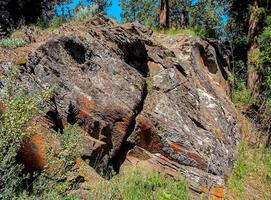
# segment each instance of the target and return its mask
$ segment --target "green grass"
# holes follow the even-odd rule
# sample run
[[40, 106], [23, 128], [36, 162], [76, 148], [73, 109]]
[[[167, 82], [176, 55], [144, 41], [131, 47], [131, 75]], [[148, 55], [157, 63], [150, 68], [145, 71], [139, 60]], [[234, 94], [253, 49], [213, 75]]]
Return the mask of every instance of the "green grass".
[[195, 36], [197, 35], [193, 30], [189, 29], [177, 28], [161, 29], [153, 28], [152, 30], [155, 32], [168, 35], [182, 35]]
[[264, 145], [254, 146], [250, 146], [246, 143], [242, 143], [240, 147], [239, 155], [235, 163], [233, 171], [231, 176], [228, 181], [227, 191], [228, 195], [228, 199], [270, 199], [271, 197], [271, 149], [265, 149]]
[[212, 33], [213, 32], [211, 32], [200, 26], [194, 26], [196, 27], [180, 28], [170, 28], [166, 29], [152, 28], [153, 31], [159, 33], [165, 34], [168, 35], [183, 35], [192, 36], [209, 37], [214, 37]]
[[150, 75], [152, 74], [148, 74], [146, 81], [147, 85], [147, 90], [150, 91], [151, 91], [154, 85], [154, 81], [152, 76]]
[[239, 152], [239, 156], [236, 162], [235, 163], [234, 169], [231, 177], [229, 181], [229, 187], [235, 189], [239, 192], [244, 192], [244, 182], [246, 177], [247, 177], [249, 170], [248, 156], [246, 153], [246, 148], [248, 147], [244, 144], [241, 144]]
[[26, 45], [26, 42], [21, 38], [2, 38], [4, 39], [0, 39], [0, 47], [5, 48], [12, 49], [24, 46]]
[[64, 17], [56, 17], [54, 18], [48, 22], [48, 28], [49, 28], [53, 30], [58, 28], [67, 21]]
[[108, 184], [102, 183], [96, 189], [92, 190], [92, 195], [90, 195], [89, 199], [95, 199], [103, 200], [114, 199], [137, 200], [174, 200], [188, 200], [189, 198], [188, 189], [185, 182], [182, 180], [175, 180], [157, 172], [149, 171], [144, 169], [144, 171], [139, 169], [134, 169], [131, 171], [126, 171], [126, 173], [121, 174], [114, 177]]
[[237, 106], [237, 107], [250, 105], [253, 101], [251, 94], [251, 92], [247, 89], [244, 81], [242, 80], [234, 79], [234, 83], [232, 98], [233, 103]]

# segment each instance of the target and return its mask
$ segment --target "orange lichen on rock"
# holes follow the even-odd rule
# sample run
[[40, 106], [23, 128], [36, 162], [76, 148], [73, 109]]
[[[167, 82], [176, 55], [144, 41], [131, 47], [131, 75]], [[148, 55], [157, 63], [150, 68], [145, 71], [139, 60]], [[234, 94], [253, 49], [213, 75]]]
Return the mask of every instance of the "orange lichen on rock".
[[140, 115], [137, 120], [138, 125], [137, 129], [137, 133], [140, 137], [140, 141], [142, 144], [142, 145], [146, 147], [149, 146], [152, 141], [151, 130], [152, 124], [149, 122], [148, 121], [144, 116]]
[[18, 160], [24, 164], [25, 169], [30, 172], [36, 171], [40, 171], [44, 169], [46, 165], [46, 161], [45, 156], [46, 152], [45, 135], [43, 134], [39, 134], [34, 136], [30, 139], [30, 140], [22, 145], [19, 151], [18, 156]]
[[15, 58], [17, 59], [12, 62], [16, 65], [26, 65], [27, 61], [27, 57], [18, 57], [20, 58]]
[[94, 111], [94, 100], [82, 95], [81, 97], [80, 95], [80, 99], [81, 105], [82, 103], [81, 109], [79, 113], [79, 117], [82, 118], [88, 117], [90, 114], [90, 113]]
[[174, 151], [179, 152], [184, 152], [184, 148], [180, 145], [173, 142], [171, 143], [171, 147]]
[[155, 134], [155, 128], [151, 120], [146, 117], [143, 115], [139, 115], [137, 118], [137, 126], [135, 132], [129, 137], [129, 141], [136, 144], [142, 148], [144, 148], [149, 151], [152, 152], [157, 152], [162, 153], [162, 145], [161, 140], [157, 134]]
[[225, 195], [225, 188], [221, 186], [217, 186], [219, 185], [215, 186], [211, 188], [210, 189], [206, 187], [202, 187], [201, 190], [201, 192], [208, 194], [209, 194], [209, 199], [212, 200], [220, 200], [224, 199]]
[[126, 133], [131, 121], [131, 117], [133, 116], [128, 115], [124, 117], [123, 117], [121, 122], [117, 122], [115, 125], [115, 130], [120, 133]]
[[47, 164], [46, 160], [46, 156], [50, 148], [55, 150], [60, 148], [60, 144], [58, 138], [54, 136], [53, 131], [52, 133], [51, 125], [48, 121], [48, 120], [42, 117], [32, 118], [28, 123], [27, 132], [29, 132], [29, 134], [30, 138], [25, 140], [26, 141], [22, 144], [17, 156], [17, 160], [25, 166], [26, 171], [31, 172], [36, 171], [40, 171], [45, 169]]

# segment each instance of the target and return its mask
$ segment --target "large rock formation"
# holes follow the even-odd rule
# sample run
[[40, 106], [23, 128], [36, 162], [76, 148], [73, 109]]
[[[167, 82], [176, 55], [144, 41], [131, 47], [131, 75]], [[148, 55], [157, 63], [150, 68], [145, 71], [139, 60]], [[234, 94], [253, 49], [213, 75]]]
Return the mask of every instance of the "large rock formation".
[[201, 39], [197, 37], [179, 36], [170, 37], [152, 34], [150, 30], [137, 24], [120, 25], [105, 18], [95, 18], [75, 28], [66, 28], [64, 32], [46, 42], [29, 55], [27, 64], [21, 67], [21, 81], [30, 88], [55, 88], [55, 96], [50, 104], [47, 116], [54, 125], [55, 130], [62, 131], [66, 124], [73, 124], [78, 123], [92, 138], [91, 145], [87, 145], [82, 157], [86, 159], [101, 158], [98, 163], [99, 167], [113, 166], [115, 170], [119, 171], [123, 163], [127, 165], [139, 165], [144, 162], [157, 169], [165, 172], [173, 176], [185, 176], [193, 190], [200, 192], [209, 192], [216, 197], [222, 198], [224, 194], [223, 187], [233, 165], [235, 155], [239, 141], [239, 133], [234, 108], [228, 97], [229, 88], [227, 82], [228, 68], [227, 50], [215, 41]]

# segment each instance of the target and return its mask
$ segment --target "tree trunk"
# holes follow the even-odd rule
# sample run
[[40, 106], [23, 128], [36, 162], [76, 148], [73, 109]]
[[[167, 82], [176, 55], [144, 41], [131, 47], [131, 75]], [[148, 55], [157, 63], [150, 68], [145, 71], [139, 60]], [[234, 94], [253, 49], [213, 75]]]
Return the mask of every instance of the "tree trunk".
[[180, 24], [182, 28], [187, 28], [188, 26], [189, 19], [188, 16], [188, 12], [186, 6], [184, 6], [181, 13]]
[[169, 0], [160, 0], [160, 13], [159, 20], [160, 28], [168, 28], [169, 26]]
[[[247, 84], [248, 88], [251, 92], [252, 95], [255, 99], [257, 96], [259, 91], [260, 77], [258, 73], [261, 66], [253, 61], [253, 56], [258, 49], [259, 48], [258, 44], [257, 39], [262, 30], [264, 21], [264, 12], [260, 11], [255, 14], [252, 10], [250, 14], [250, 15], [248, 31], [248, 40], [249, 44], [248, 53], [248, 63], [247, 68], [248, 66], [247, 75], [248, 79], [247, 80]], [[264, 3], [260, 0], [253, 0], [253, 7], [257, 9], [263, 8], [264, 5], [261, 4]]]

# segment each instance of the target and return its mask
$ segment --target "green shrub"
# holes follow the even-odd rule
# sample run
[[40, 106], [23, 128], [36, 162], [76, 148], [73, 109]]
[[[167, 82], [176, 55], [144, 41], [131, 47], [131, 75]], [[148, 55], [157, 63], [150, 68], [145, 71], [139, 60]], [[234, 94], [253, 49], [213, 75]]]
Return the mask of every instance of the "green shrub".
[[248, 105], [250, 105], [252, 102], [252, 98], [249, 90], [247, 89], [244, 81], [240, 79], [234, 79], [234, 84], [232, 98], [233, 103], [237, 106]]
[[17, 85], [16, 80], [17, 76], [17, 72], [11, 71], [7, 77], [2, 77], [0, 81], [3, 81], [5, 86], [4, 89], [5, 92], [2, 91], [1, 97], [0, 101], [5, 105], [6, 109], [2, 114], [0, 120], [0, 199], [13, 199], [15, 195], [19, 193], [21, 189], [22, 183], [25, 178], [22, 173], [23, 167], [16, 162], [17, 153], [21, 145], [22, 141], [28, 137], [32, 133], [28, 133], [26, 127], [29, 120], [37, 111], [37, 104], [34, 98], [28, 95], [25, 91]]
[[80, 10], [78, 11], [77, 11], [73, 17], [73, 20], [78, 21], [83, 21], [90, 17], [91, 17], [98, 13], [98, 7], [97, 5], [93, 5], [93, 6], [85, 8], [78, 9]]
[[234, 68], [232, 73], [234, 73], [234, 80], [237, 79], [246, 80], [247, 78], [247, 67], [244, 61], [242, 60], [235, 60], [234, 63]]
[[52, 29], [56, 29], [60, 27], [63, 23], [67, 22], [67, 21], [65, 17], [61, 17], [62, 16], [58, 17], [55, 17], [48, 22], [48, 27]]
[[156, 32], [168, 35], [183, 35], [192, 36], [209, 37], [216, 37], [215, 34], [216, 34], [214, 30], [207, 30], [200, 26], [194, 26], [196, 27], [184, 28], [176, 28], [162, 29], [152, 28], [153, 31]]
[[140, 199], [149, 200], [155, 199], [160, 200], [189, 200], [188, 189], [184, 181], [179, 179], [175, 180], [171, 178], [157, 172], [146, 170], [135, 169], [116, 176], [107, 184], [103, 183], [91, 192], [94, 192], [88, 199], [99, 199], [103, 200], [112, 199], [138, 200]]
[[261, 53], [259, 49], [257, 48], [253, 49], [248, 52], [248, 55], [251, 61], [251, 64], [255, 66], [259, 66], [261, 62], [260, 59]]
[[192, 28], [192, 29], [195, 34], [195, 35], [203, 37], [207, 37], [211, 38], [214, 37], [212, 38], [217, 38], [217, 34], [215, 30], [210, 28], [211, 29], [207, 29], [201, 26], [198, 25]]
[[264, 92], [267, 98], [267, 105], [270, 109], [271, 101], [271, 16], [268, 16], [266, 20], [265, 27], [262, 33], [259, 37], [259, 41], [261, 53], [260, 56], [260, 61], [263, 67], [262, 67], [260, 72], [262, 76], [262, 89]]
[[[44, 95], [34, 94], [19, 84], [17, 80], [19, 72], [16, 66], [12, 66], [5, 77], [1, 77], [1, 81], [4, 85], [4, 88], [1, 92], [1, 96], [0, 100], [5, 106], [5, 110], [0, 112], [0, 199], [13, 199], [18, 197], [20, 199], [36, 199], [38, 196], [41, 199], [74, 199], [65, 195], [65, 193], [71, 185], [63, 181], [67, 177], [70, 170], [74, 164], [76, 159], [80, 157], [81, 149], [81, 141], [83, 137], [83, 131], [76, 125], [70, 126], [65, 129], [63, 134], [58, 134], [61, 146], [61, 149], [58, 155], [51, 155], [52, 161], [58, 163], [59, 170], [55, 173], [57, 177], [50, 177], [43, 174], [35, 176], [34, 181], [28, 184], [29, 180], [27, 176], [23, 174], [23, 166], [17, 163], [16, 160], [17, 153], [23, 141], [26, 140], [36, 133], [28, 132], [28, 123], [31, 118], [40, 114], [41, 112], [40, 107], [40, 98], [44, 97]], [[49, 100], [52, 92], [48, 91], [45, 95]]]
[[4, 39], [0, 39], [0, 47], [12, 49], [24, 46], [26, 45], [26, 42], [21, 38], [2, 38]]
[[70, 188], [68, 182], [66, 181], [54, 179], [53, 178], [48, 176], [44, 173], [40, 173], [42, 174], [37, 175], [33, 182], [31, 184], [31, 189], [26, 190], [20, 193], [18, 197], [16, 198], [19, 200], [33, 200], [37, 199], [46, 200], [79, 200], [79, 198], [67, 195], [66, 192]]
[[[66, 191], [73, 189], [78, 189], [78, 185], [79, 183], [71, 181], [66, 181], [67, 177], [72, 177], [76, 174], [70, 169], [75, 165], [75, 160], [79, 158], [82, 149], [81, 146], [81, 142], [83, 135], [82, 131], [78, 125], [71, 125], [65, 129], [64, 128], [64, 133], [60, 135], [58, 134], [60, 140], [61, 146], [61, 150], [57, 154], [53, 151], [49, 152], [46, 158], [48, 163], [48, 167], [47, 172], [43, 172], [39, 174], [34, 175], [34, 181], [28, 186], [28, 190], [25, 190], [19, 194], [19, 199], [30, 199], [59, 200], [74, 200], [79, 198], [68, 196]], [[51, 167], [55, 171], [50, 171]], [[48, 170], [51, 173], [48, 176]], [[49, 149], [46, 151], [51, 151]]]
[[69, 172], [72, 167], [74, 166], [76, 159], [80, 158], [80, 157], [82, 150], [82, 142], [84, 134], [81, 128], [77, 125], [71, 125], [64, 129], [64, 130], [62, 134], [57, 133], [53, 133], [49, 136], [52, 138], [48, 138], [48, 142], [49, 142], [56, 139], [60, 141], [60, 145], [61, 149], [60, 150], [56, 150], [49, 144], [45, 146], [49, 149], [46, 150], [47, 153], [46, 158], [48, 165], [49, 169], [55, 170], [51, 173], [52, 176], [60, 178], [65, 178]]

